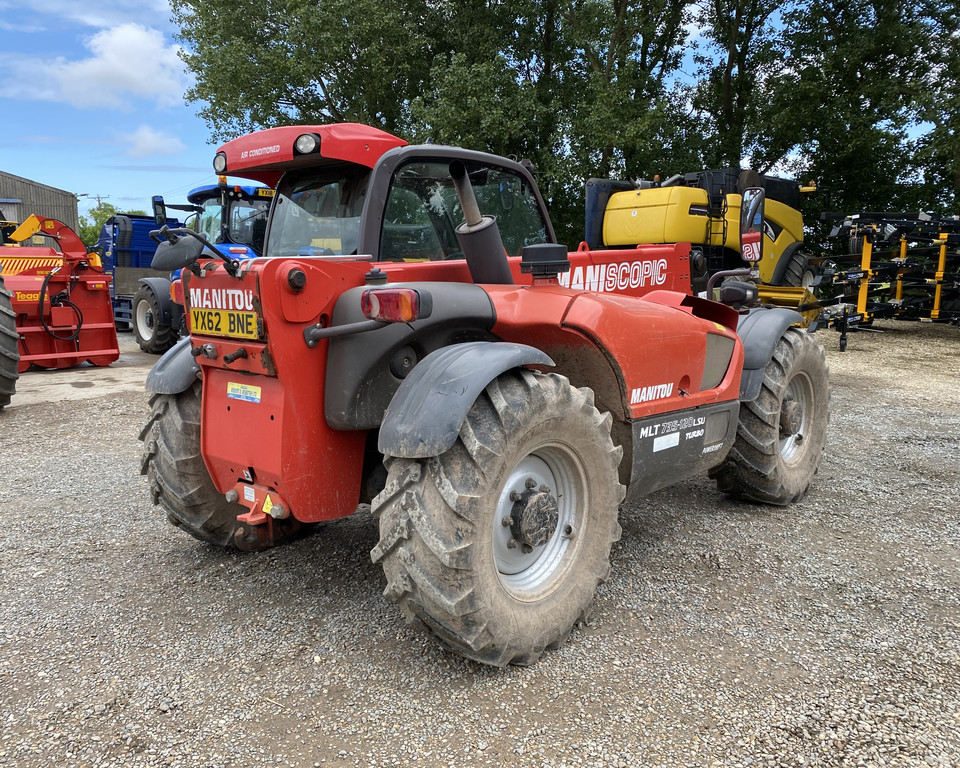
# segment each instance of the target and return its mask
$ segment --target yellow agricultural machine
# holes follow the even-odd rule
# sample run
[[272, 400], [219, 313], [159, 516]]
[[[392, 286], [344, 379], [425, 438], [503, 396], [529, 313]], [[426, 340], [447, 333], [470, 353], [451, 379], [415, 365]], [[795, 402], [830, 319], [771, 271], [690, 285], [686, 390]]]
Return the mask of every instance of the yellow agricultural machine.
[[734, 169], [722, 169], [675, 175], [665, 180], [629, 182], [590, 178], [586, 188], [585, 240], [590, 249], [615, 248], [646, 243], [691, 242], [691, 280], [693, 293], [704, 295], [711, 277], [719, 273], [744, 270], [739, 234], [741, 191], [753, 187], [763, 188], [766, 193], [766, 209], [763, 222], [765, 244], [762, 260], [751, 265], [751, 279], [760, 286], [760, 299], [762, 303], [801, 309], [809, 323], [815, 320], [818, 312], [812, 291], [818, 283], [820, 259], [809, 256], [803, 249], [803, 219], [798, 207], [801, 194], [814, 193], [815, 185], [802, 187], [793, 181]]

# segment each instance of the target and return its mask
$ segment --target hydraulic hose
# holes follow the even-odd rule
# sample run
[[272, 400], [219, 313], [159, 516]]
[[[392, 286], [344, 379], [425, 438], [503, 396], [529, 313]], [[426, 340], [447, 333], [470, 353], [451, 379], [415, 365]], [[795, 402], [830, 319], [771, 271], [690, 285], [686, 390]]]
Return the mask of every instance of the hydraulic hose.
[[42, 327], [48, 335], [57, 340], [64, 341], [74, 341], [79, 337], [83, 323], [83, 315], [78, 306], [68, 300], [68, 291], [64, 291], [51, 299], [51, 306], [69, 306], [74, 312], [77, 318], [77, 328], [70, 336], [59, 336], [48, 326], [44, 316], [44, 306], [48, 284], [51, 278], [59, 269], [55, 269], [46, 275], [43, 281], [39, 295], [39, 306], [38, 311]]

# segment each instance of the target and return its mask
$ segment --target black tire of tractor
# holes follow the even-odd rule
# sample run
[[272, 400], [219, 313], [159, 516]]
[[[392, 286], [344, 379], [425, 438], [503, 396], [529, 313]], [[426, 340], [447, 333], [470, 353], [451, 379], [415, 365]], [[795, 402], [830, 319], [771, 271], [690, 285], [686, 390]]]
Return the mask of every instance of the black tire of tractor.
[[772, 358], [765, 369], [760, 393], [755, 400], [741, 404], [736, 440], [725, 461], [709, 473], [717, 482], [719, 490], [736, 498], [776, 505], [787, 505], [800, 499], [807, 491], [819, 467], [823, 452], [829, 420], [829, 373], [823, 348], [810, 333], [791, 327], [779, 339]]
[[213, 484], [202, 458], [200, 448], [201, 384], [198, 380], [188, 390], [176, 395], [153, 394], [150, 399], [151, 413], [140, 435], [143, 446], [140, 472], [148, 478], [152, 500], [166, 512], [170, 522], [201, 541], [223, 547], [251, 550], [263, 547], [245, 545], [239, 547], [239, 542], [250, 541], [249, 528], [237, 520], [237, 515], [248, 511], [242, 505], [228, 502]]
[[178, 341], [177, 330], [168, 325], [164, 325], [160, 323], [161, 312], [158, 298], [151, 287], [141, 284], [134, 296], [132, 310], [132, 326], [137, 341], [142, 351], [151, 354], [162, 354], [171, 348]]
[[0, 276], [0, 409], [9, 404], [14, 394], [19, 376], [18, 370], [20, 357], [19, 352], [19, 338], [16, 328], [16, 316], [12, 308], [12, 293], [6, 290], [2, 276]]
[[800, 287], [805, 287], [813, 291], [812, 283], [816, 276], [814, 269], [809, 264], [809, 257], [801, 251], [797, 250], [790, 257], [783, 278], [783, 282], [785, 286]]
[[[506, 372], [490, 383], [468, 413], [455, 444], [446, 453], [427, 459], [384, 458], [389, 473], [385, 489], [373, 500], [373, 513], [379, 517], [380, 540], [370, 556], [384, 568], [387, 599], [398, 604], [410, 623], [430, 633], [446, 647], [476, 661], [495, 666], [534, 664], [545, 650], [559, 646], [575, 625], [587, 619], [597, 586], [608, 576], [610, 548], [622, 533], [617, 517], [625, 489], [619, 482], [618, 468], [623, 452], [611, 439], [611, 416], [595, 409], [592, 390], [573, 388], [563, 376], [520, 369]], [[512, 510], [511, 493], [544, 484], [557, 504], [554, 535], [539, 548], [510, 547], [511, 530], [503, 520]]]

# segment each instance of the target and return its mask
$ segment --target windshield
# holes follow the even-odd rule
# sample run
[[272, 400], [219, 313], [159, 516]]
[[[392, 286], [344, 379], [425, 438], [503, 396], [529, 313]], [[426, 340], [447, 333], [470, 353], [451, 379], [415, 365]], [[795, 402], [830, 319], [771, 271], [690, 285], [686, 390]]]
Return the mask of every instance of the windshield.
[[369, 173], [368, 169], [356, 166], [327, 168], [304, 174], [288, 175], [277, 189], [276, 206], [271, 224], [267, 253], [271, 257], [297, 256], [350, 255], [356, 253], [360, 232], [360, 219]]
[[223, 207], [218, 196], [207, 200], [201, 204], [202, 208], [197, 223], [197, 231], [212, 243], [217, 244], [225, 242], [248, 246], [257, 253], [262, 253], [268, 212], [270, 203], [269, 199], [249, 201], [242, 199], [228, 199], [227, 230], [223, 231]]

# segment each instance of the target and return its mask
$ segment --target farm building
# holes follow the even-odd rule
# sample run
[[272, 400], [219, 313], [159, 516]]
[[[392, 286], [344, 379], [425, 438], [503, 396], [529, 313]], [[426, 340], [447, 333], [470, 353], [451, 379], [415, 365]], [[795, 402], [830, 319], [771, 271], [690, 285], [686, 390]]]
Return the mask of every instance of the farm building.
[[21, 223], [32, 214], [36, 214], [60, 220], [76, 231], [78, 227], [78, 197], [73, 193], [43, 184], [2, 171], [0, 172], [0, 220]]

